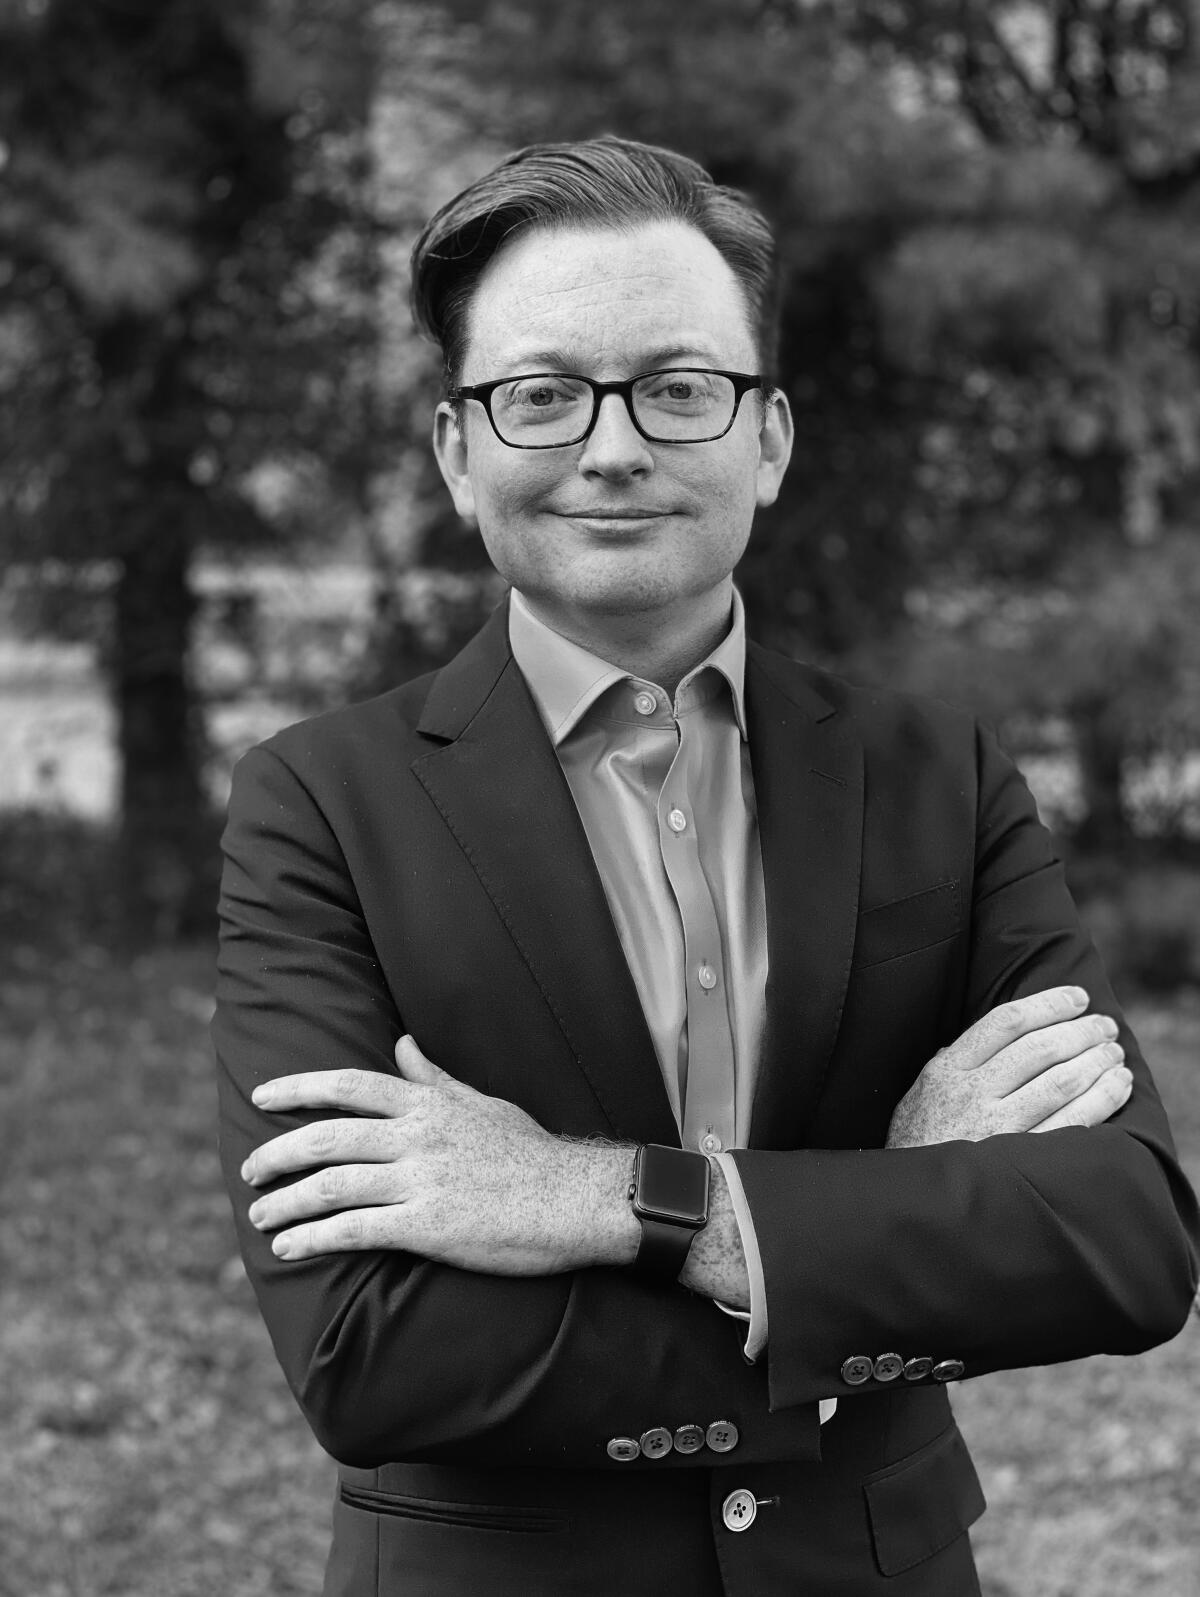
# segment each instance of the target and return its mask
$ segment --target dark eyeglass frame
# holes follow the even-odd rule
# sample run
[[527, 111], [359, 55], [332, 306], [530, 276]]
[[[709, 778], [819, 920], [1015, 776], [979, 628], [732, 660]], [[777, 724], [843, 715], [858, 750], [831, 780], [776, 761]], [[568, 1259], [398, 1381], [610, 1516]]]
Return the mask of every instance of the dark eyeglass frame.
[[[751, 374], [701, 367], [654, 368], [622, 381], [600, 382], [576, 373], [542, 371], [520, 374], [480, 384], [459, 386], [448, 393], [452, 401], [474, 399], [482, 405], [495, 435], [507, 447], [518, 449], [547, 449], [571, 447], [586, 440], [595, 428], [603, 398], [610, 394], [620, 395], [634, 429], [648, 442], [663, 444], [688, 444], [714, 441], [726, 435], [732, 427], [745, 394], [756, 388], [766, 390], [761, 374]], [[647, 431], [638, 420], [633, 408], [633, 388], [646, 378], [691, 372], [726, 377], [734, 386], [734, 402], [728, 423], [720, 432], [696, 439], [679, 439], [661, 438]], [[517, 444], [502, 436], [492, 412], [492, 396], [497, 389], [511, 383], [530, 380], [537, 378], [565, 378], [585, 384], [592, 391], [592, 412], [586, 427], [575, 438], [552, 444]]]

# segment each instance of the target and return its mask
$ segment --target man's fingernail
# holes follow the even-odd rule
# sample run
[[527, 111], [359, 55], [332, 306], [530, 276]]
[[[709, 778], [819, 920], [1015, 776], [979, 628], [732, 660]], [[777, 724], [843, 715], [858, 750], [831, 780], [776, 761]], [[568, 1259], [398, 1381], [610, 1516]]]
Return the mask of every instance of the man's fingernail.
[[248, 1216], [252, 1223], [258, 1224], [263, 1214], [263, 1207], [261, 1203], [256, 1201], [248, 1210]]
[[1083, 989], [1079, 987], [1072, 987], [1068, 989], [1068, 995], [1072, 1002], [1079, 1006], [1086, 1005], [1089, 1001], [1089, 994]]
[[270, 1103], [275, 1095], [275, 1089], [273, 1083], [265, 1083], [255, 1088], [252, 1093], [252, 1101], [257, 1105], [261, 1106]]
[[292, 1254], [293, 1246], [291, 1239], [288, 1235], [284, 1234], [275, 1238], [272, 1244], [273, 1253], [278, 1257], [285, 1258]]
[[252, 1184], [254, 1179], [252, 1164], [249, 1159], [242, 1166], [240, 1172], [242, 1179], [246, 1182]]

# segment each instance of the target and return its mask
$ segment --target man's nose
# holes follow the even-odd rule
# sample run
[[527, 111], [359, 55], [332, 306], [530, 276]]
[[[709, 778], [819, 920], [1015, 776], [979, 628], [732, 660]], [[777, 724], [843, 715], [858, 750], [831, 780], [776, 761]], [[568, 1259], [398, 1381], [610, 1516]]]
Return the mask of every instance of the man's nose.
[[624, 477], [653, 470], [654, 459], [647, 442], [636, 429], [626, 404], [620, 395], [609, 393], [601, 399], [593, 429], [584, 443], [578, 469], [585, 474], [593, 473], [608, 477]]

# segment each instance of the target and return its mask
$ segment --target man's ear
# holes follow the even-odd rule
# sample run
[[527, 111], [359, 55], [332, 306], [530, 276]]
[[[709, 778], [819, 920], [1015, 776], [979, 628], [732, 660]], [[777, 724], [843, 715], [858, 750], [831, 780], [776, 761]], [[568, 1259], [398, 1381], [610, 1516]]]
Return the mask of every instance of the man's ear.
[[438, 405], [435, 415], [433, 442], [434, 452], [440, 471], [452, 497], [457, 513], [470, 526], [477, 526], [475, 498], [469, 475], [465, 432], [450, 402], [443, 402]]
[[756, 488], [756, 503], [761, 509], [774, 503], [791, 456], [794, 436], [794, 425], [787, 399], [781, 390], [775, 389], [764, 400], [764, 416], [759, 435], [759, 457]]

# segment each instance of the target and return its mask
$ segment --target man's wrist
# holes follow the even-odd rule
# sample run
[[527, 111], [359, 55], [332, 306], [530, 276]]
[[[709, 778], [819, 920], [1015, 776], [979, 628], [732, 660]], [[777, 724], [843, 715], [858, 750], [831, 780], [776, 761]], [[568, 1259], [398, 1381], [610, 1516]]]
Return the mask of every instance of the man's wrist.
[[581, 1264], [613, 1267], [630, 1266], [636, 1257], [641, 1238], [641, 1227], [632, 1209], [628, 1195], [637, 1151], [636, 1146], [590, 1141], [583, 1142], [565, 1138], [560, 1140], [569, 1146], [571, 1155], [570, 1177], [579, 1200], [579, 1221]]

